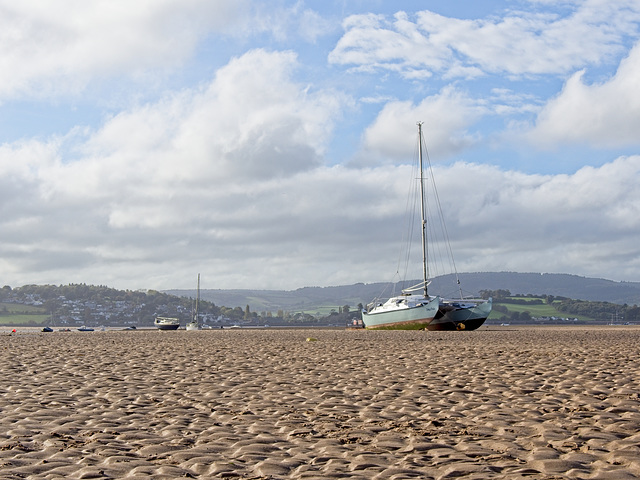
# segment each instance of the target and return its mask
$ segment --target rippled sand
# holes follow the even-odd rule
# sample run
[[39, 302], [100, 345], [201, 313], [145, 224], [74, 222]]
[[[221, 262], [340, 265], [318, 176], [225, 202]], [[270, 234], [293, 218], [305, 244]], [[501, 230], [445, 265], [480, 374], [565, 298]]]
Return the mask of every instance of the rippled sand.
[[623, 479], [640, 477], [640, 327], [486, 329], [473, 332], [401, 332], [321, 330], [222, 330], [191, 332], [134, 331], [70, 333], [3, 332], [0, 338], [0, 479], [40, 478], [315, 478], [384, 479], [429, 478]]

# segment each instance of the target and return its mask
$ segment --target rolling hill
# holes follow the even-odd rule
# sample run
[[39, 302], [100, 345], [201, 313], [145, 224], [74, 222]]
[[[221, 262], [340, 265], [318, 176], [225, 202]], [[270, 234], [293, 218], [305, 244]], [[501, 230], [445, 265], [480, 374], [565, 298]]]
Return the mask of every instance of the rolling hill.
[[[640, 282], [617, 282], [609, 280], [566, 274], [495, 272], [485, 273], [464, 273], [459, 276], [465, 295], [474, 295], [483, 290], [508, 290], [513, 294], [528, 294], [561, 296], [576, 299], [608, 302], [632, 305], [640, 304]], [[375, 283], [367, 284], [360, 283], [352, 285], [325, 287], [305, 287], [289, 291], [280, 290], [218, 289], [201, 289], [201, 298], [213, 302], [217, 305], [234, 306], [242, 306], [249, 305], [252, 311], [276, 311], [280, 309], [288, 311], [304, 311], [317, 310], [329, 306], [337, 307], [347, 305], [353, 308], [361, 303], [366, 304], [375, 298], [388, 296], [393, 292], [394, 286], [383, 283]], [[457, 290], [454, 277], [449, 275], [434, 278], [429, 287], [431, 293], [446, 296], [455, 295]], [[168, 290], [164, 293], [195, 298], [195, 290]], [[414, 281], [401, 286], [396, 283], [395, 291], [418, 282]]]

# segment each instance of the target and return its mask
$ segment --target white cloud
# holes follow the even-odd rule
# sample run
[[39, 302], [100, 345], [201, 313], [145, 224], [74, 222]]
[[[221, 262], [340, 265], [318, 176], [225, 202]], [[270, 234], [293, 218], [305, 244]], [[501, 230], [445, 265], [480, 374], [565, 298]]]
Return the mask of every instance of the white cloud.
[[337, 30], [336, 25], [313, 10], [305, 7], [304, 1], [296, 0], [292, 5], [288, 5], [284, 2], [279, 1], [263, 2], [254, 2], [254, 12], [251, 19], [251, 23], [246, 27], [253, 33], [269, 32], [276, 40], [283, 41], [292, 36], [301, 38], [308, 42], [314, 43], [321, 37]]
[[[232, 250], [259, 237], [264, 241], [281, 241], [281, 233], [290, 233], [297, 206], [306, 202], [305, 192], [297, 189], [290, 179], [304, 177], [320, 166], [321, 156], [331, 133], [333, 120], [346, 98], [332, 91], [314, 91], [291, 80], [297, 64], [294, 53], [254, 50], [228, 63], [209, 85], [194, 91], [188, 91], [115, 115], [98, 132], [71, 132], [68, 137], [45, 143], [35, 141], [2, 146], [0, 160], [6, 206], [12, 214], [2, 220], [3, 240], [1, 258], [13, 258], [16, 264], [6, 266], [8, 273], [40, 269], [43, 276], [57, 268], [70, 269], [81, 277], [84, 269], [102, 263], [119, 267], [133, 256], [153, 270], [166, 261], [181, 261], [175, 256], [192, 259], [204, 251], [193, 251], [193, 243], [201, 246], [209, 257], [224, 261], [228, 251], [211, 252], [212, 245], [221, 245]], [[73, 143], [73, 159], [59, 159], [69, 147], [66, 142]], [[251, 248], [238, 252], [241, 257], [250, 253]], [[19, 242], [25, 233], [31, 240]], [[74, 145], [84, 135], [83, 144]], [[316, 190], [312, 183], [305, 190]]]
[[584, 71], [574, 74], [567, 82], [558, 96], [550, 100], [538, 116], [535, 128], [529, 134], [531, 141], [539, 145], [549, 146], [561, 143], [582, 143], [602, 147], [622, 145], [640, 145], [638, 134], [640, 130], [640, 42], [631, 51], [628, 57], [622, 61], [614, 77], [600, 84], [588, 85], [583, 82]]
[[395, 21], [391, 23], [387, 22], [384, 16], [371, 14], [351, 16], [344, 21], [343, 26], [346, 32], [329, 56], [329, 62], [339, 64], [349, 64], [358, 66], [364, 70], [373, 70], [377, 68], [384, 68], [395, 71], [411, 70], [412, 66], [428, 70], [439, 70], [444, 67], [445, 61], [449, 56], [449, 51], [433, 44], [409, 22], [405, 13], [401, 12], [395, 15]]
[[640, 194], [636, 186], [640, 173], [640, 156], [619, 158], [598, 168], [585, 167], [571, 175], [529, 175], [512, 171], [501, 171], [494, 167], [461, 163], [457, 163], [449, 167], [434, 169], [458, 268], [462, 271], [539, 271], [601, 276], [603, 271], [608, 272], [606, 278], [632, 280], [639, 278], [634, 271], [640, 264], [640, 247], [637, 243], [637, 233], [640, 229]]
[[94, 78], [122, 75], [134, 77], [152, 70], [172, 69], [180, 65], [190, 56], [200, 38], [211, 31], [232, 32], [238, 24], [242, 25], [249, 0], [228, 1], [222, 0], [168, 0], [160, 2], [153, 0], [143, 0], [132, 2], [100, 0], [88, 2], [80, 0], [63, 0], [48, 4], [33, 0], [25, 0], [20, 2], [0, 1], [0, 99], [12, 96], [39, 96], [66, 94], [75, 94]]
[[364, 151], [356, 164], [375, 164], [381, 162], [405, 162], [412, 159], [415, 131], [414, 126], [417, 121], [424, 121], [423, 129], [429, 150], [434, 159], [443, 160], [468, 147], [478, 140], [477, 135], [466, 130], [481, 116], [486, 113], [485, 108], [462, 92], [447, 86], [440, 93], [426, 98], [416, 105], [410, 102], [392, 101], [386, 103], [375, 120], [365, 131], [363, 140], [364, 144]]
[[535, 74], [562, 74], [590, 64], [597, 64], [620, 52], [625, 38], [636, 33], [640, 19], [640, 6], [636, 1], [606, 2], [592, 0], [576, 4], [567, 16], [529, 12], [512, 12], [500, 17], [493, 17], [481, 20], [467, 20], [445, 17], [430, 11], [419, 12], [412, 21], [404, 12], [397, 13], [391, 21], [380, 15], [357, 15], [347, 18], [343, 24], [345, 33], [329, 56], [330, 63], [352, 65], [361, 70], [385, 69], [397, 72], [408, 78], [424, 77], [437, 72], [446, 77], [460, 77], [471, 78], [486, 72], [520, 75]]
[[54, 3], [45, 3], [34, 0], [12, 1], [0, 0], [0, 99], [32, 97], [41, 98], [64, 95], [79, 95], [91, 81], [103, 82], [115, 79], [135, 81], [148, 87], [187, 63], [202, 42], [216, 34], [237, 38], [246, 38], [265, 33], [283, 41], [295, 31], [295, 36], [312, 42], [336, 28], [331, 23], [299, 1], [291, 5], [275, 3], [264, 4], [253, 0], [137, 0], [133, 2], [118, 0], [61, 0]]
[[[324, 124], [314, 125], [304, 111], [321, 109], [324, 103], [287, 78], [294, 59], [290, 54], [256, 51], [230, 62], [205, 89], [188, 92], [113, 118], [86, 140], [84, 154], [70, 163], [59, 160], [65, 139], [5, 145], [0, 150], [0, 188], [4, 209], [0, 224], [4, 236], [0, 249], [5, 284], [88, 282], [124, 288], [166, 288], [191, 286], [195, 272], [201, 272], [210, 288], [295, 288], [307, 285], [330, 285], [389, 280], [397, 269], [398, 249], [404, 230], [407, 187], [413, 177], [410, 166], [381, 165], [375, 168], [326, 167], [317, 161], [273, 175], [251, 175], [249, 166], [264, 162], [278, 169], [279, 154], [250, 157], [254, 139], [286, 149], [302, 141], [311, 152], [323, 148], [310, 140], [328, 129]], [[640, 176], [640, 156], [622, 157], [599, 168], [585, 167], [571, 175], [531, 175], [484, 165], [464, 163], [433, 167], [459, 271], [540, 271], [598, 275], [605, 269], [612, 279], [638, 280], [640, 198], [635, 180]], [[225, 106], [229, 95], [242, 96], [246, 82], [244, 61], [270, 71], [253, 70], [280, 80], [281, 92], [256, 96], [257, 111], [232, 114]], [[266, 126], [278, 122], [284, 110], [306, 127], [283, 137], [279, 129], [256, 128], [256, 117]], [[217, 156], [239, 149], [248, 154], [239, 165], [226, 163]], [[128, 128], [146, 138], [133, 141], [121, 137]], [[415, 132], [414, 115], [406, 130]], [[194, 123], [208, 126], [192, 131]], [[246, 124], [240, 119], [254, 115]]]

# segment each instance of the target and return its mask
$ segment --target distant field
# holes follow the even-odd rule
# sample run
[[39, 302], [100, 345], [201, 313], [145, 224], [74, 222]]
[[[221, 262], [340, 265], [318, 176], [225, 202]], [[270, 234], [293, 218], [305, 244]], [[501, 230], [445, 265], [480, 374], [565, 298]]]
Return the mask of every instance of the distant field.
[[0, 302], [0, 314], [5, 311], [10, 314], [27, 312], [28, 313], [40, 313], [45, 314], [46, 312], [44, 308], [30, 305], [25, 305], [12, 303], [8, 303]]
[[44, 308], [35, 306], [0, 302], [0, 325], [13, 325], [36, 324], [42, 324], [48, 320], [50, 316], [46, 313]]
[[[542, 304], [533, 304], [529, 305], [521, 304], [501, 303], [497, 301], [493, 304], [507, 307], [510, 312], [516, 312], [521, 313], [525, 311], [528, 311], [532, 317], [546, 317], [577, 318], [584, 321], [593, 321], [593, 318], [579, 315], [573, 315], [558, 311], [554, 306], [561, 302], [555, 302], [551, 304], [544, 303]], [[493, 310], [489, 318], [490, 319], [498, 319], [505, 315], [504, 313]]]
[[0, 325], [8, 326], [29, 325], [27, 324], [37, 325], [41, 325], [49, 320], [50, 316], [45, 314], [37, 315], [23, 315], [17, 314], [15, 315], [0, 315]]
[[[338, 312], [340, 307], [336, 305], [331, 305], [329, 306], [318, 306], [314, 308], [310, 309], [303, 309], [303, 313], [316, 316], [326, 316], [330, 315], [332, 311]], [[351, 311], [357, 310], [357, 307], [351, 307]]]

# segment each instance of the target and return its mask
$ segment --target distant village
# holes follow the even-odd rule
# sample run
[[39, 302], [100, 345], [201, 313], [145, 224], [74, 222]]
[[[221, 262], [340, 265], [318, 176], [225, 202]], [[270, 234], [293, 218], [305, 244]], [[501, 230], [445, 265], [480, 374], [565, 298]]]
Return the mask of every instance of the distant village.
[[[121, 291], [104, 287], [80, 285], [63, 286], [26, 286], [13, 289], [7, 286], [0, 289], [0, 316], [12, 315], [33, 316], [33, 325], [42, 323], [43, 316], [47, 316], [47, 322], [57, 326], [76, 326], [80, 325], [138, 327], [152, 326], [156, 316], [175, 317], [186, 323], [191, 319], [195, 309], [195, 299], [175, 296], [155, 291]], [[359, 316], [358, 311], [350, 312], [348, 307], [339, 307], [328, 315], [320, 318], [301, 312], [292, 313], [281, 310], [277, 312], [252, 312], [249, 306], [232, 308], [216, 305], [211, 302], [200, 300], [198, 307], [198, 318], [202, 326], [216, 328], [235, 325], [317, 325], [344, 325]]]
[[[49, 301], [48, 305], [55, 303], [55, 308], [46, 311], [51, 318], [51, 323], [61, 326], [72, 325], [103, 325], [110, 326], [114, 325], [133, 326], [140, 324], [147, 308], [145, 303], [134, 303], [124, 300], [118, 300], [102, 303], [89, 299], [68, 299], [63, 295], [56, 297], [55, 302]], [[23, 295], [12, 293], [2, 298], [2, 302], [35, 307], [45, 308], [45, 301], [38, 293], [30, 293]], [[160, 315], [174, 315], [189, 318], [191, 310], [183, 305], [156, 305], [155, 311]], [[201, 321], [214, 324], [232, 320], [221, 315], [200, 314]], [[22, 313], [28, 314], [35, 312], [26, 310]], [[147, 322], [142, 323], [152, 324], [152, 318]]]

